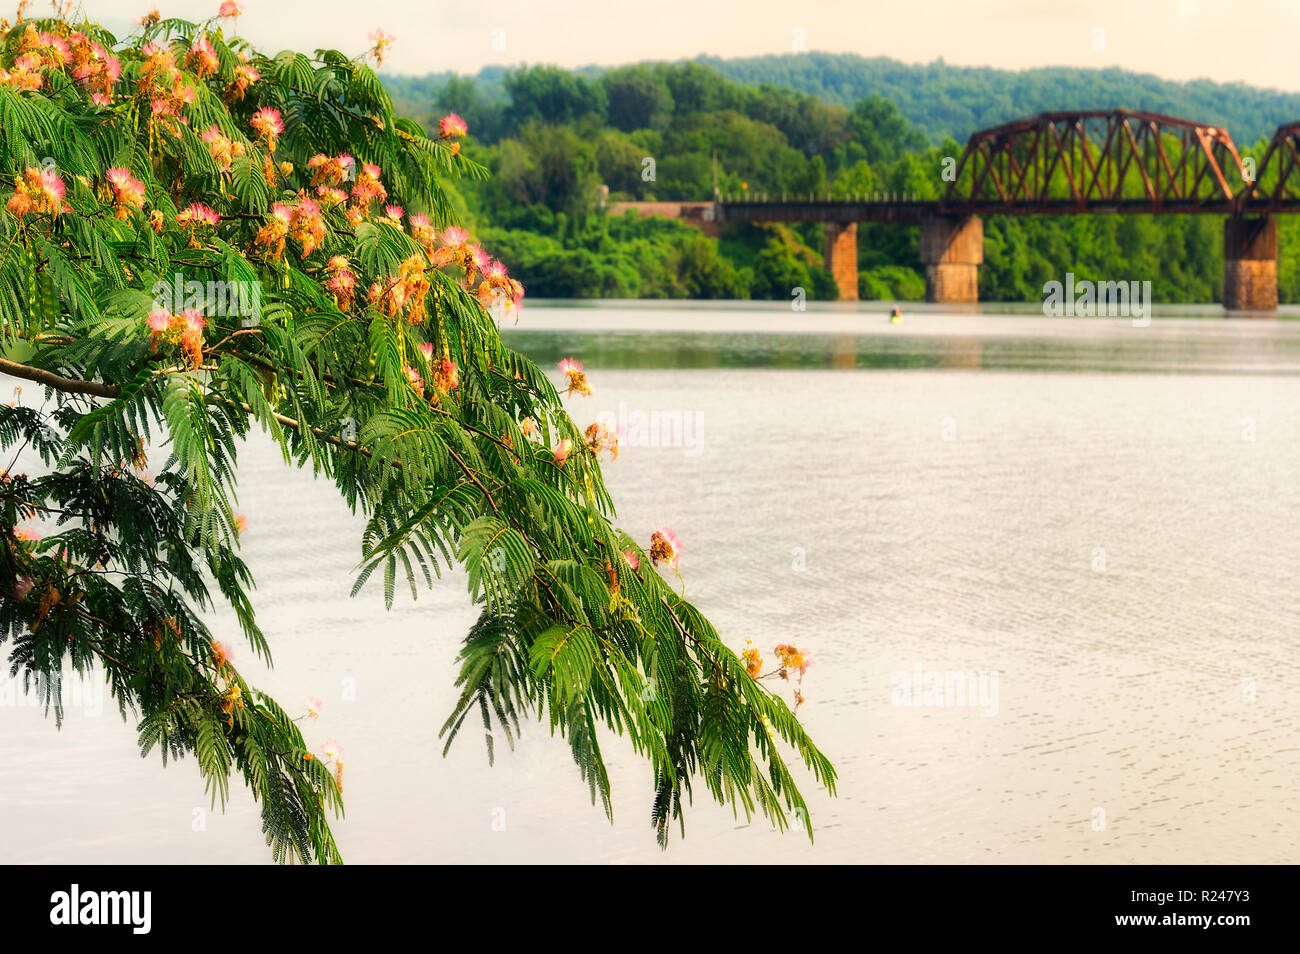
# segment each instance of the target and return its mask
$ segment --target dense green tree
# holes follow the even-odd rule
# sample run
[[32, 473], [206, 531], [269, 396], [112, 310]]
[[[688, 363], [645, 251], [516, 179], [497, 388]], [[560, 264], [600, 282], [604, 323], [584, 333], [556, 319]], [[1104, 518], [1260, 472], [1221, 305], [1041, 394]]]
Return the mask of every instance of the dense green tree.
[[791, 230], [785, 226], [775, 225], [765, 229], [767, 238], [755, 261], [755, 275], [752, 287], [753, 298], [791, 300], [795, 289], [802, 288], [806, 297], [814, 299], [833, 299], [837, 296], [833, 281], [823, 267], [821, 255], [811, 250], [797, 238]]
[[673, 100], [669, 88], [657, 79], [649, 66], [635, 66], [612, 71], [602, 78], [606, 94], [609, 123], [617, 129], [628, 132], [646, 128], [659, 129], [666, 125], [673, 116]]
[[877, 96], [872, 96], [855, 104], [848, 120], [848, 134], [852, 142], [862, 150], [863, 156], [869, 163], [876, 164], [891, 162], [905, 153], [919, 150], [925, 147], [924, 137], [902, 116], [895, 104]]
[[654, 154], [627, 134], [616, 130], [604, 129], [594, 134], [595, 159], [596, 167], [601, 182], [608, 186], [612, 197], [618, 198], [639, 199], [653, 194], [657, 183], [646, 180], [643, 176], [645, 158]]
[[[224, 803], [235, 774], [261, 803], [263, 828], [276, 860], [340, 861], [327, 816], [341, 808], [342, 752], [317, 748], [287, 710], [247, 682], [205, 621], [217, 599], [229, 603], [254, 654], [269, 662], [271, 646], [258, 625], [233, 506], [242, 438], [258, 429], [294, 464], [334, 483], [349, 506], [367, 517], [357, 589], [374, 576], [388, 599], [459, 564], [481, 614], [464, 640], [454, 681], [461, 694], [442, 730], [450, 744], [467, 720], [484, 725], [490, 758], [498, 739], [513, 745], [522, 722], [534, 717], [565, 738], [593, 800], [613, 809], [602, 744], [621, 736], [647, 761], [652, 825], [665, 845], [696, 785], [747, 816], [761, 812], [784, 829], [790, 811], [808, 817], [787, 756], [833, 792], [835, 773], [782, 700], [768, 692], [675, 585], [681, 545], [668, 528], [630, 534], [615, 526], [598, 459], [616, 437], [575, 423], [546, 374], [503, 344], [489, 309], [515, 307], [523, 291], [453, 223], [444, 181], [484, 174], [461, 150], [457, 127], [431, 141], [416, 123], [399, 117], [372, 69], [333, 50], [266, 57], [213, 22], [149, 19], [123, 41], [93, 23], [21, 21], [0, 40], [0, 182], [9, 195], [0, 213], [0, 370], [45, 390], [44, 404], [0, 407], [0, 446], [15, 463], [0, 476], [0, 638], [12, 676], [33, 680], [58, 714], [61, 672], [99, 673], [138, 728], [142, 752], [169, 760], [192, 755], [214, 799]], [[571, 162], [571, 139], [545, 154], [550, 131], [524, 133], [542, 152], [512, 186], [568, 198], [580, 191], [550, 179]], [[554, 262], [602, 295], [626, 292], [638, 278], [580, 248]], [[590, 227], [556, 212], [556, 233], [586, 237]], [[565, 395], [590, 393], [581, 369], [568, 367]]]
[[506, 73], [504, 87], [511, 103], [510, 116], [516, 128], [531, 123], [560, 124], [574, 122], [592, 115], [604, 118], [606, 108], [604, 88], [568, 71], [551, 66], [535, 66]]
[[831, 106], [812, 96], [795, 94], [791, 91], [763, 85], [758, 91], [746, 90], [744, 113], [752, 119], [778, 128], [792, 147], [807, 155], [826, 154], [850, 138], [852, 132], [848, 127], [848, 118], [841, 107]]
[[660, 64], [656, 66], [656, 73], [669, 90], [678, 117], [704, 113], [712, 113], [727, 109], [736, 109], [741, 99], [740, 87], [726, 79], [718, 70], [695, 63], [678, 64]]
[[598, 201], [599, 178], [596, 153], [591, 143], [566, 126], [541, 126], [535, 124], [524, 127], [518, 139], [502, 142], [498, 155], [500, 159], [492, 168], [501, 199], [522, 206], [544, 205], [554, 212], [580, 216], [590, 211]]
[[925, 299], [925, 278], [916, 270], [897, 265], [887, 265], [860, 272], [859, 277], [859, 298], [865, 300], [877, 300], [916, 301]]

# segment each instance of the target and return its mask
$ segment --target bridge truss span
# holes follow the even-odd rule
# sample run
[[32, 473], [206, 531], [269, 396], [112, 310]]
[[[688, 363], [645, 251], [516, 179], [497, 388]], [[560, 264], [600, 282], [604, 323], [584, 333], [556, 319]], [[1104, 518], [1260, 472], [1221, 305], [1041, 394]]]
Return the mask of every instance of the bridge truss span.
[[1259, 166], [1258, 176], [1240, 202], [1241, 212], [1250, 214], [1291, 213], [1300, 212], [1300, 121], [1278, 127]]
[[1232, 214], [1239, 196], [1249, 190], [1252, 179], [1226, 129], [1157, 113], [1119, 110], [1044, 113], [974, 133], [967, 143], [939, 205], [946, 214], [1074, 214], [1083, 213]]

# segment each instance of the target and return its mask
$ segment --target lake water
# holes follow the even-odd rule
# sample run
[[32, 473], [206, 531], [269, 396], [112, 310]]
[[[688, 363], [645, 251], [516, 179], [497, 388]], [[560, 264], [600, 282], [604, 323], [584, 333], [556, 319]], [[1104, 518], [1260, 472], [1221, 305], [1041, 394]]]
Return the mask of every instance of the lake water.
[[[662, 521], [681, 536], [687, 592], [735, 649], [793, 641], [813, 656], [801, 718], [841, 773], [837, 799], [806, 784], [817, 844], [698, 800], [687, 816], [687, 837], [660, 853], [649, 825], [649, 771], [617, 740], [604, 741], [614, 787], [615, 824], [590, 804], [563, 742], [536, 723], [489, 769], [480, 737], [468, 728], [444, 760], [436, 731], [452, 705], [453, 656], [474, 614], [458, 575], [385, 613], [378, 585], [350, 600], [361, 526], [332, 491], [254, 440], [242, 455], [240, 493], [245, 555], [260, 585], [254, 598], [277, 665], [263, 675], [226, 615], [215, 624], [243, 669], [293, 711], [310, 695], [326, 702], [307, 738], [344, 745], [347, 816], [335, 829], [348, 862], [594, 861], [1223, 863], [1295, 861], [1300, 852], [1294, 791], [1300, 769], [1300, 622], [1295, 571], [1300, 564], [1300, 322], [1157, 317], [1151, 324], [1006, 314], [953, 314], [912, 306], [904, 323], [889, 325], [880, 306], [834, 309], [605, 303], [527, 308], [509, 343], [550, 366], [569, 353], [585, 361], [596, 395], [567, 402], [580, 426], [604, 413], [632, 425], [631, 444], [605, 472], [623, 526], [642, 539]], [[194, 765], [139, 760], [133, 727], [91, 705], [70, 711], [61, 732], [35, 708], [0, 708], [0, 841], [10, 862], [265, 862], [256, 808], [236, 782], [228, 811], [211, 813]], [[962, 699], [956, 675], [981, 691]], [[903, 688], [946, 685], [937, 696]]]

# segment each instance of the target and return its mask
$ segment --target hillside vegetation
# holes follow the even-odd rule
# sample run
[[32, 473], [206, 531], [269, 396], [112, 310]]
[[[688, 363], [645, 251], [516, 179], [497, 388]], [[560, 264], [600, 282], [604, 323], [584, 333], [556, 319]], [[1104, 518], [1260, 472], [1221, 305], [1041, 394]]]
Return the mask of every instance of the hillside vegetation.
[[[1047, 109], [1123, 106], [1155, 110], [1228, 125], [1242, 153], [1261, 157], [1276, 124], [1300, 117], [1300, 96], [1206, 81], [1179, 83], [1124, 71], [1057, 68], [1018, 72], [935, 64], [912, 66], [881, 58], [813, 53], [734, 60], [704, 60], [570, 71], [548, 66], [486, 69], [475, 78], [448, 74], [386, 81], [399, 107], [427, 126], [449, 110], [466, 118], [471, 133], [465, 152], [492, 170], [492, 180], [468, 185], [454, 198], [463, 215], [537, 297], [789, 298], [797, 287], [815, 299], [837, 294], [823, 266], [820, 225], [731, 226], [716, 240], [678, 222], [609, 215], [602, 200], [648, 200], [708, 200], [716, 188], [727, 195], [912, 193], [927, 199], [940, 195], [943, 158], [958, 156], [969, 131]], [[1068, 272], [1096, 280], [1151, 280], [1157, 301], [1204, 304], [1218, 299], [1222, 281], [1222, 221], [1216, 217], [1086, 217], [988, 219], [980, 291], [983, 300], [1041, 300], [1043, 284]], [[916, 227], [867, 225], [859, 229], [859, 293], [863, 298], [914, 299], [924, 296]], [[1281, 228], [1280, 297], [1300, 301], [1300, 230], [1287, 218]]]

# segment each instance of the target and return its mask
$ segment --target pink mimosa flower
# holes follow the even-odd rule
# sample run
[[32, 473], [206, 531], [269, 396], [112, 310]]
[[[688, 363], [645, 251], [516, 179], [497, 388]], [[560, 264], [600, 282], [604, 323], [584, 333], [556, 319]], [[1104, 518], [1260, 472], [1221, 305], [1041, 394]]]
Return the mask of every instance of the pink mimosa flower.
[[114, 192], [114, 197], [118, 208], [117, 217], [124, 219], [128, 217], [127, 207], [142, 208], [146, 193], [146, 187], [142, 182], [134, 178], [126, 168], [116, 167], [107, 170], [105, 174], [106, 181], [110, 184]]
[[205, 204], [196, 202], [190, 205], [177, 215], [177, 223], [184, 224], [214, 226], [219, 223], [220, 217], [217, 212]]
[[234, 72], [235, 76], [234, 85], [240, 93], [246, 91], [248, 87], [257, 82], [261, 79], [260, 72], [254, 67], [245, 63], [236, 67]]
[[270, 258], [277, 259], [282, 255], [294, 211], [285, 203], [274, 203], [267, 221], [256, 234], [254, 241]]
[[459, 373], [456, 364], [448, 358], [444, 358], [437, 362], [434, 371], [434, 380], [440, 390], [444, 392], [449, 392], [456, 389], [459, 385]]
[[479, 286], [477, 293], [480, 302], [485, 309], [504, 302], [507, 311], [516, 307], [523, 296], [523, 285], [509, 277], [507, 267], [502, 262], [489, 260], [478, 265], [483, 276], [483, 281]]
[[234, 158], [244, 154], [245, 148], [242, 143], [234, 142], [223, 135], [217, 125], [213, 124], [200, 137], [201, 141], [208, 145], [210, 154], [222, 171], [230, 171]]
[[491, 258], [481, 246], [475, 245], [470, 248], [472, 260], [476, 268], [481, 272], [485, 271], [491, 262]]
[[635, 570], [639, 568], [640, 563], [639, 558], [633, 550], [623, 550], [623, 555], [626, 561], [631, 568]]
[[805, 653], [792, 644], [778, 644], [775, 648], [775, 652], [780, 658], [782, 669], [795, 669], [803, 675], [812, 664]]
[[308, 697], [306, 701], [308, 716], [314, 719], [318, 719], [323, 707], [323, 703], [319, 698], [313, 697]]
[[382, 29], [377, 28], [369, 33], [369, 39], [372, 45], [369, 52], [375, 56], [378, 65], [382, 65], [385, 52], [394, 42], [395, 36], [388, 34]]
[[343, 256], [335, 256], [327, 263], [326, 270], [330, 277], [325, 283], [325, 287], [333, 294], [340, 309], [346, 311], [350, 308], [354, 300], [356, 285], [356, 275], [350, 268], [349, 260]]
[[324, 743], [322, 751], [327, 761], [333, 761], [335, 765], [335, 779], [340, 791], [342, 791], [341, 777], [343, 768], [343, 751], [341, 745], [335, 741], [329, 740]]
[[453, 226], [444, 231], [442, 237], [443, 246], [454, 247], [462, 245], [469, 241], [469, 235], [465, 230], [459, 227]]
[[218, 18], [236, 18], [244, 12], [244, 7], [233, 0], [225, 0], [220, 7], [218, 13]]
[[328, 231], [317, 203], [304, 197], [291, 213], [289, 227], [290, 235], [301, 244], [303, 256], [310, 255], [324, 240]]
[[6, 204], [7, 209], [15, 216], [20, 218], [23, 217], [32, 211], [34, 205], [31, 197], [21, 192], [17, 192], [10, 197]]
[[560, 467], [564, 466], [571, 450], [572, 444], [571, 439], [565, 438], [559, 441], [554, 450], [553, 455], [555, 464]]
[[382, 170], [375, 164], [363, 164], [361, 171], [357, 174], [351, 194], [356, 201], [356, 207], [357, 214], [363, 214], [370, 202], [377, 200], [383, 202], [387, 197], [387, 192], [381, 182]]
[[165, 309], [159, 308], [155, 308], [149, 315], [147, 319], [147, 325], [152, 332], [157, 333], [161, 333], [165, 331], [169, 325], [171, 320], [171, 316]]
[[220, 62], [210, 42], [204, 34], [195, 38], [185, 59], [186, 65], [193, 69], [201, 81], [205, 76], [215, 73], [220, 67]]
[[569, 383], [565, 393], [571, 394], [575, 392], [590, 396], [592, 392], [584, 371], [582, 363], [576, 359], [570, 357], [562, 360], [559, 364], [559, 370], [568, 377]]
[[308, 160], [307, 167], [312, 173], [311, 185], [323, 184], [336, 185], [348, 177], [348, 171], [352, 166], [354, 161], [350, 155], [342, 154], [333, 157], [319, 152]]
[[274, 108], [264, 107], [256, 112], [250, 121], [250, 125], [273, 147], [277, 137], [283, 133], [284, 127], [280, 111]]
[[56, 213], [61, 209], [66, 192], [66, 187], [64, 183], [53, 169], [44, 169], [40, 175], [40, 186], [46, 200]]
[[62, 37], [47, 31], [40, 33], [37, 37], [37, 41], [40, 47], [55, 65], [61, 65], [69, 55], [69, 45]]
[[441, 119], [439, 123], [439, 131], [442, 138], [447, 139], [463, 136], [467, 133], [467, 124], [457, 113], [451, 113]]
[[410, 216], [411, 237], [418, 243], [432, 256], [433, 248], [435, 237], [435, 232], [428, 218], [420, 213]]
[[674, 570], [679, 569], [680, 553], [682, 548], [679, 538], [669, 527], [661, 525], [654, 530], [651, 537], [650, 556], [653, 564], [665, 563]]
[[594, 455], [598, 456], [601, 451], [610, 451], [610, 460], [616, 460], [619, 452], [619, 441], [614, 432], [603, 422], [597, 421], [588, 426], [584, 434], [589, 451]]

